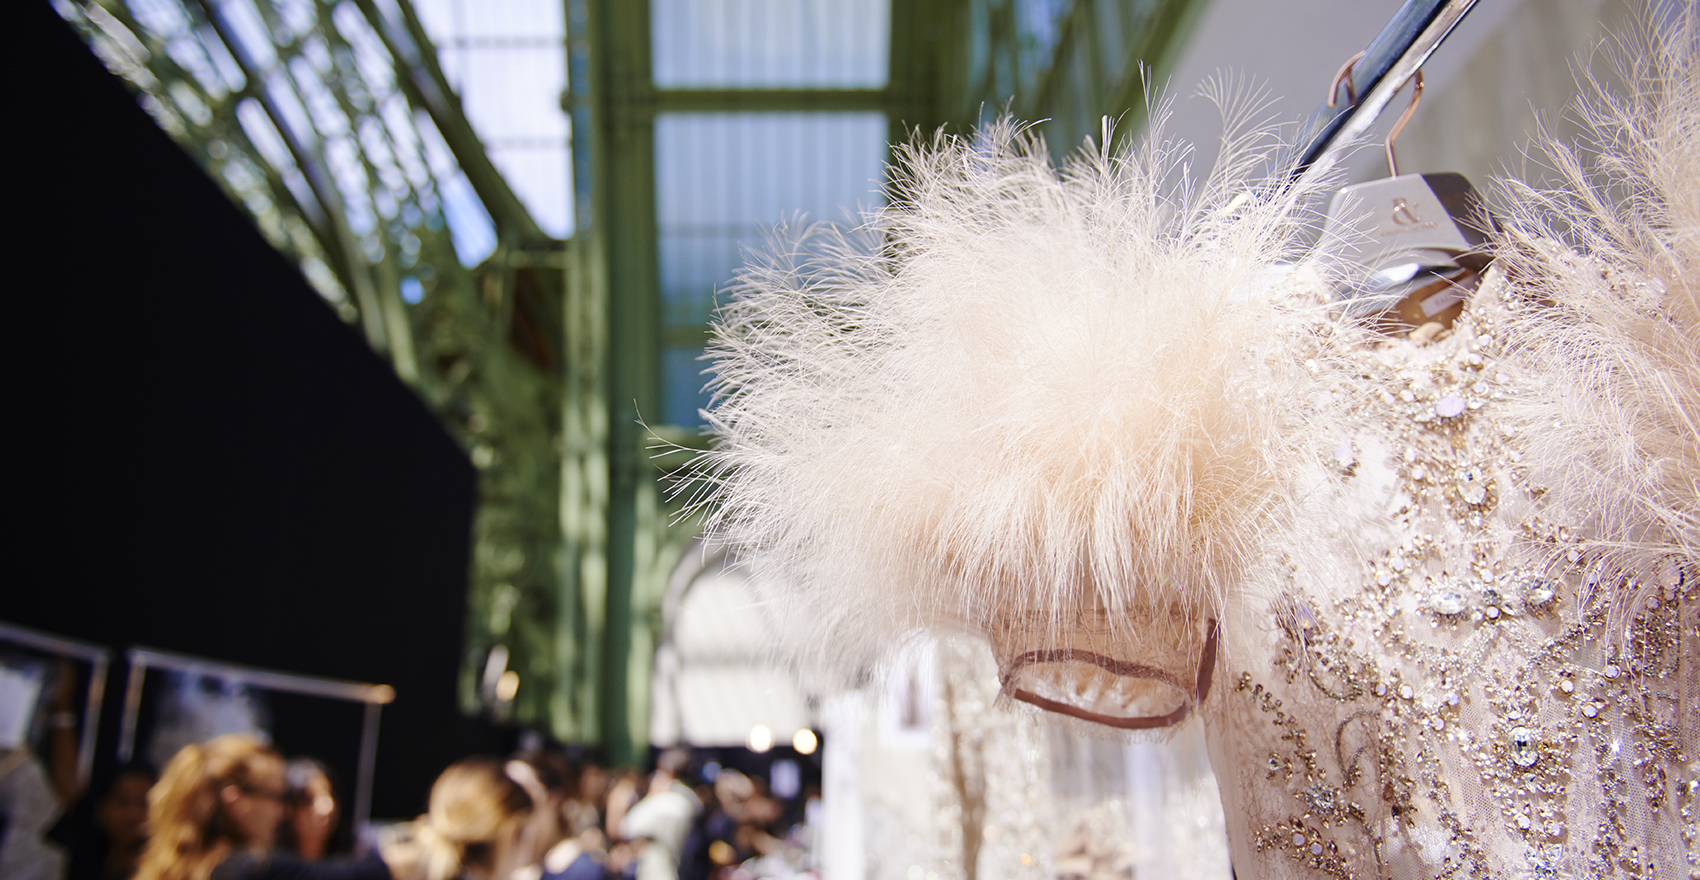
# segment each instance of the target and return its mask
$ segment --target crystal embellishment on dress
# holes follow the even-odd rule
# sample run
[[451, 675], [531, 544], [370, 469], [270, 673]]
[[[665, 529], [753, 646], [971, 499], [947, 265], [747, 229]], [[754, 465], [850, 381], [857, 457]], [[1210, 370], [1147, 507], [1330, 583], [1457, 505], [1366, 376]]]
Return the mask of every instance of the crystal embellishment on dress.
[[1443, 418], [1454, 418], [1462, 414], [1466, 408], [1466, 404], [1464, 398], [1454, 395], [1450, 395], [1437, 402], [1435, 408], [1436, 414]]
[[1330, 814], [1338, 810], [1338, 791], [1332, 787], [1318, 784], [1301, 793], [1301, 798], [1312, 811], [1321, 814]]
[[[1281, 746], [1261, 755], [1242, 802], [1286, 805], [1263, 813], [1246, 858], [1275, 860], [1257, 875], [1292, 880], [1394, 877], [1494, 880], [1546, 876], [1652, 880], [1645, 867], [1700, 839], [1694, 821], [1700, 790], [1680, 766], [1671, 684], [1688, 673], [1678, 620], [1700, 589], [1674, 573], [1628, 609], [1633, 638], [1619, 646], [1609, 630], [1611, 585], [1571, 528], [1544, 518], [1543, 487], [1521, 463], [1517, 439], [1526, 433], [1497, 404], [1520, 393], [1525, 378], [1504, 371], [1486, 332], [1496, 313], [1467, 311], [1449, 337], [1431, 345], [1374, 344], [1358, 352], [1363, 377], [1384, 387], [1381, 402], [1330, 421], [1353, 436], [1327, 438], [1319, 456], [1339, 497], [1354, 504], [1384, 504], [1393, 528], [1384, 536], [1339, 550], [1359, 565], [1361, 580], [1331, 588], [1330, 567], [1304, 561], [1313, 548], [1298, 546], [1268, 580], [1282, 624], [1270, 645], [1271, 678], [1241, 670], [1226, 724], [1264, 724]], [[1329, 452], [1351, 442], [1358, 473], [1346, 475]], [[1466, 400], [1457, 418], [1442, 418], [1437, 407], [1448, 394]], [[1640, 825], [1600, 825], [1610, 815], [1635, 816]], [[1335, 808], [1330, 812], [1323, 788], [1333, 788]]]
[[1474, 505], [1481, 505], [1487, 498], [1487, 482], [1477, 468], [1470, 468], [1458, 476], [1457, 483], [1460, 495], [1467, 503]]
[[1529, 578], [1524, 582], [1522, 590], [1522, 598], [1525, 605], [1531, 607], [1538, 607], [1544, 605], [1554, 597], [1555, 591], [1550, 583], [1538, 578]]
[[1448, 587], [1441, 587], [1432, 592], [1428, 598], [1428, 606], [1438, 614], [1449, 616], [1457, 615], [1463, 612], [1466, 607], [1465, 597], [1455, 590]]
[[1538, 751], [1535, 733], [1526, 727], [1519, 726], [1511, 729], [1508, 736], [1508, 751], [1511, 762], [1518, 766], [1527, 768], [1535, 764], [1538, 758]]

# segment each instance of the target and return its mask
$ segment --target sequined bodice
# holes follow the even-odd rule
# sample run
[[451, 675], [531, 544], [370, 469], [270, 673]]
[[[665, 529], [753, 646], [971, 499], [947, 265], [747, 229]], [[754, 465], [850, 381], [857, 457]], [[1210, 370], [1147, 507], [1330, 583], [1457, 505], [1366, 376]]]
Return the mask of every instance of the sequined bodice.
[[[1307, 507], [1266, 570], [1257, 573], [1225, 631], [1218, 687], [1203, 708], [1239, 877], [1535, 878], [1539, 877], [1700, 877], [1695, 820], [1698, 756], [1679, 731], [1697, 729], [1700, 600], [1696, 572], [1673, 562], [1628, 591], [1599, 583], [1566, 524], [1544, 520], [1538, 487], [1519, 460], [1519, 427], [1504, 418], [1502, 402], [1528, 382], [1505, 364], [1490, 290], [1449, 334], [1429, 345], [1366, 337], [1352, 355], [1352, 366], [1375, 393], [1351, 405], [1320, 403], [1317, 416], [1339, 424], [1336, 446], [1322, 450]], [[1619, 622], [1625, 636], [1608, 639], [1608, 623]]]

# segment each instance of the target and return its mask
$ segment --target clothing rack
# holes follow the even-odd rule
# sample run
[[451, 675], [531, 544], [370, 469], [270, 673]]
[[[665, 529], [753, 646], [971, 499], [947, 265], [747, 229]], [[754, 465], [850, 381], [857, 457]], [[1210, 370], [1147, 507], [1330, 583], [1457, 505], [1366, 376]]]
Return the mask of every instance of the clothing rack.
[[78, 660], [91, 664], [90, 676], [84, 703], [84, 714], [78, 741], [77, 772], [79, 781], [86, 786], [91, 777], [99, 720], [112, 653], [108, 648], [0, 621], [0, 641], [60, 657]]
[[266, 690], [364, 703], [365, 707], [356, 776], [352, 816], [353, 827], [360, 829], [370, 818], [371, 795], [381, 708], [395, 699], [395, 690], [389, 685], [356, 682], [268, 670], [147, 648], [132, 648], [127, 654], [129, 669], [120, 728], [119, 761], [127, 761], [133, 753], [146, 670], [153, 668], [193, 675], [202, 675], [229, 682], [255, 686]]

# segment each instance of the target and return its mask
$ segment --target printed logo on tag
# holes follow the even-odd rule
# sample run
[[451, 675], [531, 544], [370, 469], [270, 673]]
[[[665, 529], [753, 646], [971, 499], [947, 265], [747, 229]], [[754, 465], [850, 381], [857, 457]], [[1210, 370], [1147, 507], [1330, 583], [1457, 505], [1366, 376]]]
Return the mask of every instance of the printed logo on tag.
[[1395, 225], [1404, 226], [1415, 225], [1423, 222], [1409, 205], [1406, 198], [1401, 197], [1392, 199], [1393, 205], [1391, 219]]

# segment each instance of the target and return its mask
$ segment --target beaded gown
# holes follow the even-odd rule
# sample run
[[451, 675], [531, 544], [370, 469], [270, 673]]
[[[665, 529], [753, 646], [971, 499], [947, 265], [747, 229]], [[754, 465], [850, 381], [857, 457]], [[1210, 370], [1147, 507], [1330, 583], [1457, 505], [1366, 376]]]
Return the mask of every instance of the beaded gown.
[[[1347, 406], [1319, 406], [1316, 415], [1336, 427], [1332, 444], [1317, 449], [1307, 522], [1272, 540], [1270, 564], [1251, 576], [1241, 614], [1225, 626], [1220, 682], [1202, 706], [1238, 871], [1241, 877], [1687, 877], [1695, 871], [1695, 745], [1700, 599], [1693, 564], [1673, 558], [1647, 573], [1631, 607], [1613, 607], [1625, 592], [1606, 583], [1570, 524], [1549, 520], [1521, 446], [1529, 426], [1509, 417], [1507, 402], [1532, 392], [1537, 381], [1508, 358], [1502, 279], [1491, 277], [1449, 333], [1429, 344], [1360, 331], [1344, 362], [1371, 393]], [[1607, 633], [1615, 614], [1627, 622], [1625, 631]]]
[[[1315, 468], [1295, 481], [1305, 511], [1270, 538], [1265, 564], [1249, 572], [1243, 599], [1224, 628], [1221, 685], [1202, 706], [1240, 877], [1700, 877], [1695, 809], [1700, 783], [1700, 74], [1693, 14], [1619, 60], [1620, 92], [1591, 83], [1579, 106], [1592, 156], [1555, 141], [1540, 146], [1560, 181], [1548, 189], [1506, 182], [1492, 270], [1449, 332], [1430, 343], [1347, 327], [1338, 359], [1322, 364], [1358, 393], [1315, 395], [1306, 403]], [[1299, 271], [1284, 285], [1291, 296], [1317, 295]]]

